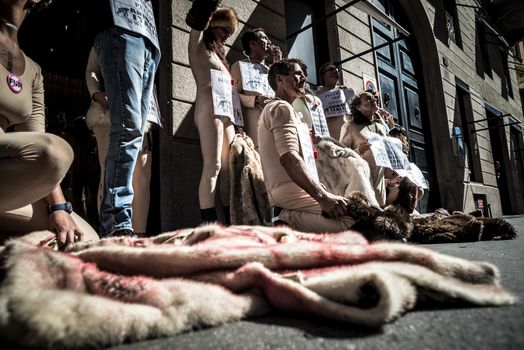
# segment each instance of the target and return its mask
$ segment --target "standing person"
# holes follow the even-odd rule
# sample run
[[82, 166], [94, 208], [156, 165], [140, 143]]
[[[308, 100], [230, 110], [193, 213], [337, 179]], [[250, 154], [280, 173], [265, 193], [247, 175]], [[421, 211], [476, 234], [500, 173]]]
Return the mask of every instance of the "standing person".
[[[99, 210], [102, 202], [104, 193], [105, 163], [109, 149], [110, 121], [110, 115], [106, 92], [104, 92], [104, 81], [100, 70], [100, 66], [93, 47], [89, 54], [86, 70], [86, 83], [92, 102], [86, 114], [86, 123], [88, 127], [94, 134], [97, 142], [98, 155], [101, 171], [97, 199], [97, 206]], [[152, 127], [152, 122], [148, 120], [144, 132], [144, 136], [141, 149], [138, 154], [137, 161], [133, 174], [132, 184], [134, 192], [132, 207], [133, 214], [132, 219], [133, 230], [140, 236], [145, 236], [146, 232], [150, 198], [150, 186], [152, 159], [151, 131]], [[157, 117], [154, 124], [161, 125]]]
[[[349, 98], [351, 98], [347, 92], [352, 91], [343, 86], [339, 85], [340, 76], [338, 68], [332, 63], [328, 62], [319, 68], [319, 74], [321, 86], [319, 86], [315, 93], [323, 102], [325, 110], [324, 111], [330, 135], [337, 140], [339, 139], [341, 130], [345, 120], [349, 118]], [[338, 96], [339, 105], [331, 106], [323, 97], [328, 95], [333, 96]], [[340, 95], [334, 94], [340, 90]]]
[[[10, 236], [26, 234], [35, 231], [48, 229], [54, 232], [59, 246], [65, 246], [82, 239], [98, 239], [97, 235], [89, 225], [72, 211], [71, 204], [66, 201], [60, 187], [60, 183], [67, 171], [73, 159], [72, 149], [65, 141], [57, 136], [45, 133], [44, 98], [43, 78], [40, 67], [23, 53], [18, 44], [17, 32], [30, 9], [47, 6], [51, 0], [0, 0], [0, 74], [4, 76], [0, 85], [0, 243]], [[44, 237], [35, 237], [36, 241]]]
[[388, 133], [389, 133], [390, 129], [394, 127], [395, 125], [395, 121], [393, 115], [389, 113], [389, 112], [382, 108], [382, 102], [381, 100], [379, 91], [378, 91], [374, 89], [369, 89], [365, 92], [370, 92], [375, 98], [376, 99], [378, 108], [375, 114], [374, 118], [382, 124]]
[[135, 236], [132, 224], [132, 205], [134, 193], [132, 185], [133, 172], [142, 145], [144, 130], [149, 109], [155, 73], [160, 57], [160, 51], [151, 0], [98, 0], [88, 2], [86, 6], [91, 16], [93, 26], [100, 30], [94, 41], [94, 47], [104, 80], [110, 117], [109, 149], [105, 164], [105, 177], [104, 194], [100, 210], [100, 234], [105, 237], [118, 236]]
[[[246, 90], [242, 83], [242, 78], [240, 62], [247, 62], [253, 65], [252, 67], [261, 73], [267, 78], [267, 74], [269, 69], [265, 61], [271, 54], [273, 63], [281, 60], [282, 56], [281, 50], [278, 46], [274, 46], [262, 28], [255, 28], [244, 33], [241, 40], [244, 54], [246, 58], [233, 64], [231, 68], [231, 73], [243, 107], [245, 129], [248, 136], [252, 139], [256, 149], [258, 149], [258, 121], [262, 110], [265, 105], [272, 97], [264, 94]], [[257, 86], [268, 86], [266, 81], [262, 82], [254, 82], [260, 84]], [[261, 75], [256, 76], [261, 77]]]
[[305, 95], [304, 86], [306, 79], [300, 64], [294, 60], [284, 59], [272, 65], [269, 71], [268, 80], [277, 98], [266, 105], [261, 115], [259, 125], [260, 156], [269, 199], [272, 206], [282, 209], [278, 217], [287, 223], [294, 229], [306, 232], [339, 232], [349, 229], [356, 221], [347, 215], [347, 208], [348, 202], [346, 198], [329, 193], [314, 176], [315, 170], [311, 168], [312, 164], [305, 161], [308, 152], [312, 154], [312, 146], [307, 125], [300, 114], [293, 109], [292, 102]]
[[202, 222], [217, 221], [217, 215], [215, 205], [215, 197], [217, 189], [217, 181], [220, 180], [219, 191], [224, 212], [226, 224], [229, 223], [229, 150], [235, 134], [234, 125], [228, 117], [215, 115], [213, 108], [213, 100], [211, 86], [211, 69], [220, 71], [230, 77], [229, 67], [225, 58], [225, 42], [238, 28], [238, 19], [235, 11], [228, 7], [217, 7], [219, 2], [214, 0], [196, 0], [187, 15], [186, 20], [191, 29], [188, 46], [189, 61], [197, 87], [194, 119], [199, 133], [203, 163], [203, 167], [198, 192]]
[[372, 184], [375, 191], [375, 195], [378, 202], [383, 207], [386, 202], [386, 184], [384, 174], [384, 167], [378, 166], [370, 149], [371, 145], [368, 139], [374, 133], [378, 134], [382, 136], [387, 136], [387, 133], [382, 124], [373, 122], [373, 117], [378, 108], [376, 99], [370, 92], [360, 92], [351, 103], [350, 108], [352, 119], [343, 125], [340, 137], [340, 142], [354, 150], [362, 156], [367, 161], [370, 168]]

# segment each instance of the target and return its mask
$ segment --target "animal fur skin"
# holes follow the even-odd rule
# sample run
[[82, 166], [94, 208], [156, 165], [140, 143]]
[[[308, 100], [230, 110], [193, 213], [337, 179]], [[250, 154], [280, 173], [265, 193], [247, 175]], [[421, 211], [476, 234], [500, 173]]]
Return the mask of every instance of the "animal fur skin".
[[204, 326], [211, 326], [265, 313], [272, 308], [298, 313], [304, 313], [369, 326], [379, 326], [393, 320], [414, 307], [419, 299], [454, 304], [459, 301], [476, 305], [505, 305], [515, 303], [515, 298], [500, 286], [497, 268], [485, 262], [471, 262], [406, 244], [380, 242], [371, 245], [360, 235], [352, 231], [322, 235], [296, 232], [286, 228], [270, 228], [258, 226], [231, 226], [227, 228], [212, 225], [177, 231], [148, 239], [115, 238], [92, 242], [81, 242], [73, 246], [69, 253], [60, 253], [19, 240], [9, 242], [0, 257], [4, 261], [0, 289], [0, 335], [24, 346], [52, 348], [92, 348], [109, 346], [148, 338], [172, 335], [182, 331]]
[[259, 154], [255, 149], [253, 142], [248, 136], [244, 136], [237, 134], [234, 139], [230, 147], [230, 179], [231, 183], [230, 190], [230, 215], [232, 224], [255, 225], [263, 225], [266, 215], [269, 211], [269, 202], [263, 176]]
[[372, 206], [379, 207], [375, 194], [370, 182], [370, 171], [367, 162], [359, 155], [351, 149], [346, 147], [331, 137], [322, 137], [319, 142], [315, 145], [318, 151], [318, 157], [316, 161], [320, 181], [326, 188], [331, 193], [345, 197], [348, 197], [350, 192], [357, 191], [362, 192]]

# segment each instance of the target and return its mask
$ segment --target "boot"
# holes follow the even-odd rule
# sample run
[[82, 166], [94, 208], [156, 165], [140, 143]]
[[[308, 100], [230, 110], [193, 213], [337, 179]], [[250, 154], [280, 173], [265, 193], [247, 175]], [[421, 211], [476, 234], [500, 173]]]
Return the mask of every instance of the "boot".
[[202, 209], [200, 209], [201, 215], [202, 223], [207, 223], [216, 222], [217, 220], [217, 215], [216, 210], [213, 206], [212, 208]]

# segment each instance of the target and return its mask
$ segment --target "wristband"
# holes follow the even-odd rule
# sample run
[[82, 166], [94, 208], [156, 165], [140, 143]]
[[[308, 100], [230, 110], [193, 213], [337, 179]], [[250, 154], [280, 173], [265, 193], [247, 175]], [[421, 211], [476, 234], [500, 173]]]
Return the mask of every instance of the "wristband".
[[73, 210], [72, 205], [70, 202], [64, 202], [66, 203], [54, 204], [48, 205], [47, 210], [48, 208], [48, 214], [50, 214], [56, 211], [63, 210], [70, 214]]

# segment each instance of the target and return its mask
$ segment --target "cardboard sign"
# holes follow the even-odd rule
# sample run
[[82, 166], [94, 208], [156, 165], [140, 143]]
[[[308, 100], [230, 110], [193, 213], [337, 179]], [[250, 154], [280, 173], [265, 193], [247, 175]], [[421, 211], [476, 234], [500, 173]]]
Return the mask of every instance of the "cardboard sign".
[[342, 116], [340, 115], [350, 114], [350, 110], [347, 101], [346, 95], [342, 89], [336, 89], [336, 90], [325, 92], [317, 95], [322, 102], [323, 107], [325, 116], [329, 118], [329, 117]]
[[244, 91], [248, 92], [252, 92], [261, 95], [265, 96], [274, 97], [274, 92], [269, 85], [268, 81], [268, 77], [267, 68], [257, 63], [252, 63], [240, 61], [239, 64], [242, 82], [242, 87]]
[[216, 115], [229, 117], [233, 124], [243, 126], [243, 120], [241, 106], [239, 98], [235, 88], [232, 85], [230, 76], [218, 70], [210, 69], [211, 77], [211, 82], [213, 106], [214, 114]]
[[153, 10], [152, 3], [151, 1], [139, 0], [110, 0], [110, 3], [113, 17], [114, 25], [142, 35], [150, 40], [160, 53], [160, 48]]

